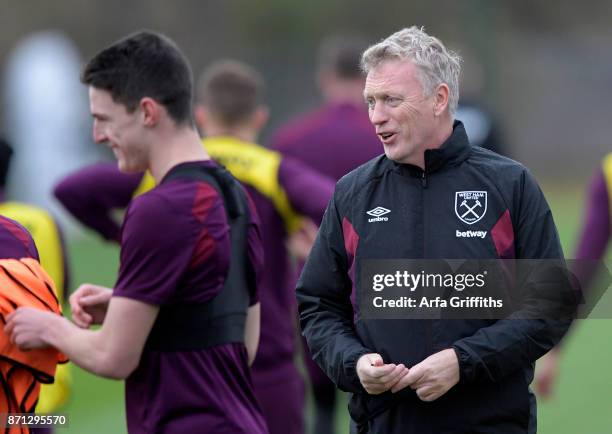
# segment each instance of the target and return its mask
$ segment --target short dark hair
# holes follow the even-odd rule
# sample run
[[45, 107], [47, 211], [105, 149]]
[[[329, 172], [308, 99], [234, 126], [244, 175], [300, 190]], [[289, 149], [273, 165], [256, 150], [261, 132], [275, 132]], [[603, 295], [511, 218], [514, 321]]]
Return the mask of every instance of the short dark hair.
[[13, 150], [11, 146], [4, 139], [0, 137], [0, 188], [5, 188], [11, 160], [13, 154]]
[[323, 40], [319, 46], [318, 57], [318, 67], [319, 71], [330, 71], [340, 78], [347, 79], [355, 79], [363, 77], [363, 73], [360, 66], [361, 56], [368, 45], [365, 39], [356, 35], [333, 35]]
[[255, 69], [244, 63], [234, 60], [221, 60], [214, 63], [203, 72], [198, 82], [197, 96], [199, 101], [209, 109], [225, 126], [234, 126], [248, 119], [263, 102], [264, 86], [263, 78]]
[[149, 31], [140, 31], [124, 38], [101, 51], [87, 63], [80, 78], [84, 84], [109, 92], [115, 102], [123, 104], [129, 112], [134, 112], [142, 98], [149, 97], [166, 107], [171, 118], [178, 124], [192, 123], [192, 113], [193, 83], [192, 74], [188, 61], [174, 42], [167, 37], [158, 33]]

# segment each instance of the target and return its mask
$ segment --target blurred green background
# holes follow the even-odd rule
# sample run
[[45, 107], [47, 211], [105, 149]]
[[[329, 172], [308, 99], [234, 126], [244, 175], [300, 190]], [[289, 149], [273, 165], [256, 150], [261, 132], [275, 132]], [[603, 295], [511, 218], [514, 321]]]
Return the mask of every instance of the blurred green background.
[[[561, 364], [561, 372], [554, 396], [548, 401], [539, 400], [538, 434], [609, 434], [612, 429], [612, 320], [579, 320], [567, 341]], [[70, 426], [57, 432], [76, 433], [126, 433], [123, 386], [121, 382], [97, 378], [74, 367], [74, 386], [71, 401], [63, 411], [69, 416]], [[70, 255], [74, 283], [92, 282], [112, 286], [118, 265], [118, 248], [91, 236], [71, 244]], [[583, 191], [575, 186], [555, 184], [542, 186], [552, 208], [567, 258], [572, 257], [571, 253], [580, 221], [583, 198]], [[338, 403], [337, 434], [348, 434], [348, 419], [345, 396]], [[310, 410], [307, 410], [307, 424], [311, 424]]]

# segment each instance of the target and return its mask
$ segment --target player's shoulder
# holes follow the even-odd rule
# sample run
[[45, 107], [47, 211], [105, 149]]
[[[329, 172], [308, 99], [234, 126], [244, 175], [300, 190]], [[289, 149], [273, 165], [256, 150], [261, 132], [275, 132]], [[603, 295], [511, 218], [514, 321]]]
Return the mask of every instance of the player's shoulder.
[[175, 210], [175, 201], [171, 195], [165, 194], [164, 189], [155, 186], [154, 188], [143, 193], [133, 199], [130, 203], [126, 212], [126, 221], [131, 222], [136, 219], [141, 219], [145, 221], [154, 222], [161, 218], [166, 219], [174, 214]]
[[175, 178], [162, 183], [150, 190], [133, 199], [129, 207], [127, 217], [131, 219], [137, 219], [160, 225], [170, 222], [185, 221], [207, 212], [211, 206], [220, 203], [220, 196], [215, 186], [204, 180], [185, 178]]
[[192, 205], [169, 194], [163, 185], [154, 188], [133, 199], [126, 211], [121, 233], [121, 243], [123, 248], [128, 245], [137, 247], [141, 249], [152, 249], [164, 246], [174, 246], [178, 240], [187, 240], [193, 234], [197, 224]]
[[29, 236], [28, 231], [21, 224], [14, 220], [3, 215], [0, 215], [0, 229], [8, 230], [8, 231], [13, 233], [15, 231], [23, 233]]
[[304, 136], [319, 128], [320, 124], [327, 119], [325, 107], [321, 107], [295, 116], [282, 126], [274, 133], [271, 141], [273, 149], [282, 150], [294, 146], [296, 141], [303, 140]]
[[354, 194], [359, 192], [365, 188], [371, 183], [379, 179], [388, 171], [392, 169], [392, 163], [383, 153], [354, 169], [339, 179], [336, 185], [336, 196], [340, 198], [345, 198], [350, 199]]
[[493, 180], [505, 183], [522, 181], [526, 176], [531, 177], [529, 169], [521, 163], [511, 158], [504, 156], [485, 148], [472, 146], [471, 152], [466, 162], [473, 167], [473, 169]]
[[514, 170], [519, 172], [527, 169], [523, 164], [513, 159], [490, 150], [479, 146], [472, 146], [468, 161], [472, 164], [478, 165], [484, 167], [490, 167], [494, 169]]
[[[300, 159], [291, 155], [282, 154], [280, 155], [279, 172], [292, 176], [298, 176], [303, 174], [310, 175], [317, 177], [328, 178], [326, 175], [324, 175], [313, 167]], [[278, 179], [281, 181], [282, 177]]]
[[6, 249], [11, 250], [15, 246], [20, 245], [27, 251], [27, 255], [38, 259], [35, 243], [29, 231], [21, 224], [17, 221], [2, 215], [0, 215], [0, 238], [2, 238], [2, 245], [0, 250]]
[[181, 197], [185, 195], [185, 191], [190, 192], [194, 188], [189, 184], [178, 181], [157, 186], [133, 199], [127, 211], [127, 217], [129, 220], [138, 219], [153, 223], [165, 222], [177, 215], [186, 203]]
[[503, 195], [509, 203], [515, 200], [522, 200], [528, 197], [538, 197], [542, 196], [540, 188], [536, 178], [530, 170], [523, 164], [508, 157], [503, 156], [485, 148], [477, 147], [473, 147], [471, 154], [467, 161], [473, 173], [477, 173], [480, 178], [484, 176], [490, 186], [493, 187]]
[[21, 202], [9, 201], [0, 204], [0, 214], [10, 217], [15, 220], [20, 221], [23, 219], [29, 220], [36, 219], [49, 219], [54, 221], [53, 217], [50, 212], [45, 209], [38, 206]]

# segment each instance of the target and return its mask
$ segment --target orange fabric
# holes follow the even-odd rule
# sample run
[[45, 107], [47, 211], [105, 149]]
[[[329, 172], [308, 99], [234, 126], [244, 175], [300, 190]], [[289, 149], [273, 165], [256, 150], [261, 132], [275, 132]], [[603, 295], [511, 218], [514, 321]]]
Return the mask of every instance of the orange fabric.
[[[31, 258], [24, 258], [20, 260], [10, 259], [0, 260], [0, 388], [0, 413], [28, 413], [33, 411], [37, 401], [41, 383], [52, 383], [57, 363], [64, 363], [68, 360], [64, 355], [52, 348], [23, 351], [9, 341], [9, 337], [4, 331], [7, 316], [17, 308], [26, 306], [61, 314], [61, 308], [55, 294], [54, 283], [36, 260]], [[29, 433], [27, 428], [14, 427], [7, 432], [14, 433]]]

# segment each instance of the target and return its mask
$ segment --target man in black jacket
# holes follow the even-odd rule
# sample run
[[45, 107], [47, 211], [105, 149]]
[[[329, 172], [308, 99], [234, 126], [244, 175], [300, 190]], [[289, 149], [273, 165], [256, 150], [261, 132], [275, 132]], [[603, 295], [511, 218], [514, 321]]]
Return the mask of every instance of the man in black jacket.
[[[325, 215], [318, 237], [297, 286], [301, 326], [315, 360], [339, 388], [353, 393], [349, 407], [356, 433], [532, 433], [536, 431], [536, 401], [528, 386], [533, 377], [534, 362], [558, 342], [571, 322], [538, 317], [527, 320], [525, 310], [501, 319], [374, 319], [362, 316], [360, 292], [352, 306], [353, 288], [363, 288], [362, 275], [365, 260], [379, 259], [563, 259], [551, 212], [533, 177], [521, 164], [484, 149], [470, 146], [462, 123], [452, 120], [457, 106], [460, 58], [420, 28], [405, 28], [366, 50], [361, 61], [367, 77], [364, 93], [371, 120], [386, 152], [340, 179]], [[555, 289], [554, 282], [541, 282], [548, 289]]]

